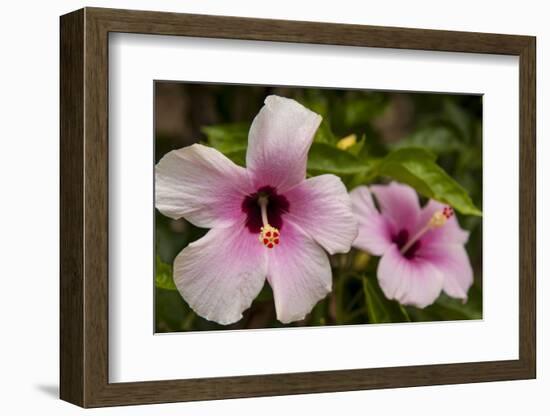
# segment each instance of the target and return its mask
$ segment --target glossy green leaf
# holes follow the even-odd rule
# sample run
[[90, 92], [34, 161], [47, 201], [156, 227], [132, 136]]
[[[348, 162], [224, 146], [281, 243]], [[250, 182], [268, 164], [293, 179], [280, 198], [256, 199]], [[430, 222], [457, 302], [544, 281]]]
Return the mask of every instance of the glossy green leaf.
[[460, 299], [454, 299], [442, 294], [435, 303], [423, 309], [412, 307], [408, 307], [407, 309], [412, 318], [416, 321], [429, 321], [452, 320], [468, 320], [481, 319], [482, 317], [481, 304], [481, 295], [479, 295], [479, 300], [471, 297], [465, 305]]
[[357, 142], [347, 149], [348, 152], [359, 158], [359, 156], [361, 153], [363, 149], [366, 142], [366, 136], [363, 134], [362, 136]]
[[465, 146], [457, 135], [456, 130], [444, 124], [439, 124], [435, 125], [427, 125], [417, 130], [412, 134], [394, 145], [395, 148], [420, 147], [431, 151], [437, 154], [447, 154], [461, 150], [463, 150]]
[[325, 119], [323, 119], [314, 137], [314, 142], [320, 143], [324, 143], [332, 145], [336, 144], [338, 140], [336, 136], [333, 133], [330, 127], [329, 122]]
[[368, 166], [351, 153], [323, 143], [313, 143], [308, 156], [308, 171], [318, 174], [325, 173], [330, 173], [338, 175], [344, 175], [362, 173], [368, 171]]
[[410, 322], [410, 318], [406, 310], [398, 302], [386, 299], [386, 298], [376, 282], [372, 278], [363, 277], [363, 288], [369, 321], [371, 323], [383, 323], [406, 322]]
[[245, 150], [247, 146], [249, 124], [245, 123], [237, 123], [233, 124], [224, 124], [208, 126], [203, 127], [201, 130], [206, 136], [208, 144], [225, 154]]
[[172, 267], [168, 264], [164, 263], [157, 254], [156, 258], [155, 271], [155, 284], [157, 288], [169, 290], [177, 290], [172, 275]]
[[386, 176], [402, 183], [410, 185], [427, 198], [432, 198], [450, 205], [462, 214], [482, 216], [481, 212], [473, 203], [465, 189], [446, 173], [436, 162], [435, 154], [420, 148], [404, 148], [392, 152], [378, 162], [372, 172], [370, 176]]

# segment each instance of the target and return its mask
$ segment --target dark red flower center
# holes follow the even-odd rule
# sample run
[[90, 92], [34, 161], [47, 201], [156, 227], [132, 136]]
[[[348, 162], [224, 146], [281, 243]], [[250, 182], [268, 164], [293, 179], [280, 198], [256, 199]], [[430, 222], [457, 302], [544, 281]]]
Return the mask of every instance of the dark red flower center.
[[285, 196], [277, 193], [276, 188], [269, 186], [263, 186], [254, 193], [246, 196], [243, 201], [241, 206], [242, 210], [247, 216], [245, 225], [251, 233], [259, 233], [263, 225], [260, 205], [258, 201], [259, 197], [267, 197], [268, 201], [267, 206], [267, 215], [269, 223], [272, 227], [282, 230], [283, 226], [283, 215], [289, 212], [289, 202]]
[[[407, 229], [402, 229], [392, 237], [392, 241], [397, 245], [400, 250], [406, 245], [409, 239], [409, 233]], [[417, 240], [402, 254], [408, 259], [413, 259], [415, 254], [421, 246], [421, 241]]]

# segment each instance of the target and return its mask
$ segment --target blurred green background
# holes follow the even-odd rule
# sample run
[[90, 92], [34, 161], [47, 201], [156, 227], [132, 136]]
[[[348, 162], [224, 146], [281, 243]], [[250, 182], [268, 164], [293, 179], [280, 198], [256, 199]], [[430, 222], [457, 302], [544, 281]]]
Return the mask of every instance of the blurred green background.
[[[400, 149], [419, 148], [435, 158], [438, 165], [465, 190], [476, 208], [482, 208], [482, 97], [477, 95], [461, 95], [286, 87], [200, 84], [157, 81], [155, 87], [155, 163], [167, 152], [198, 142], [213, 146], [243, 166], [249, 125], [261, 107], [266, 96], [272, 94], [293, 98], [324, 117], [309, 156], [308, 176], [329, 172], [338, 174], [350, 190], [358, 184], [387, 181], [384, 175], [372, 176], [365, 167]], [[155, 330], [161, 332], [329, 325], [423, 321], [478, 319], [482, 318], [482, 246], [481, 217], [461, 214], [467, 207], [457, 214], [462, 227], [471, 231], [467, 248], [475, 274], [475, 281], [466, 304], [442, 294], [434, 304], [424, 309], [402, 306], [385, 298], [377, 284], [376, 275], [377, 259], [355, 250], [346, 255], [332, 256], [333, 267], [346, 272], [334, 273], [333, 290], [329, 296], [320, 302], [303, 321], [285, 325], [276, 320], [272, 291], [267, 284], [240, 321], [228, 326], [222, 326], [197, 316], [189, 307], [174, 288], [170, 269], [174, 258], [186, 245], [204, 235], [207, 230], [198, 228], [183, 220], [173, 221], [156, 211]], [[344, 137], [355, 144], [344, 149], [339, 142]]]

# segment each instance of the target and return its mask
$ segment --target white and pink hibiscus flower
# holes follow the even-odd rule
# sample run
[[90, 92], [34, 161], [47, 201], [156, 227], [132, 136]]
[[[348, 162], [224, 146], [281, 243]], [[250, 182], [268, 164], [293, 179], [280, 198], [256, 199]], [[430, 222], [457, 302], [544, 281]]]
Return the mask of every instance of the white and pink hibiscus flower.
[[238, 321], [262, 289], [266, 278], [273, 291], [278, 321], [285, 323], [301, 320], [310, 312], [314, 305], [332, 290], [332, 273], [327, 253], [348, 253], [357, 234], [357, 222], [352, 212], [351, 201], [344, 184], [337, 176], [326, 174], [306, 179], [307, 156], [315, 133], [321, 122], [321, 117], [293, 100], [277, 96], [269, 96], [250, 127], [245, 168], [238, 166], [217, 150], [198, 144], [169, 152], [156, 165], [156, 207], [163, 214], [174, 219], [184, 218], [195, 226], [210, 229], [204, 237], [190, 244], [177, 255], [173, 267], [174, 282], [183, 298], [198, 315], [224, 325]]
[[[414, 189], [405, 185], [393, 182], [386, 185], [361, 186], [351, 191], [353, 209], [359, 223], [359, 233], [353, 246], [377, 256], [381, 256], [378, 266], [377, 274], [379, 285], [387, 298], [396, 300], [402, 304], [423, 308], [433, 303], [443, 290], [449, 296], [466, 301], [469, 287], [473, 284], [473, 271], [464, 244], [468, 241], [469, 233], [461, 229], [452, 208], [431, 199], [424, 207], [420, 206], [419, 199]], [[376, 199], [379, 209], [375, 206], [373, 195]]]

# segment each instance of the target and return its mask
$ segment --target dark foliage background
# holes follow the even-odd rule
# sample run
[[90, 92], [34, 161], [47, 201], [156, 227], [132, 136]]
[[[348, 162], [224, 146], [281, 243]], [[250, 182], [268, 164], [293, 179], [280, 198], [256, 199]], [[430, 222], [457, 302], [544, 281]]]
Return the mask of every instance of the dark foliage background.
[[[396, 149], [421, 148], [435, 155], [439, 166], [466, 190], [476, 207], [482, 208], [482, 100], [481, 96], [307, 88], [201, 84], [166, 82], [155, 82], [155, 163], [167, 152], [198, 142], [214, 146], [237, 163], [243, 164], [248, 128], [267, 95], [274, 94], [295, 99], [322, 116], [324, 120], [315, 138], [315, 146], [310, 153], [309, 175], [329, 172], [340, 175], [349, 189], [374, 179], [363, 169], [373, 161], [380, 160]], [[458, 214], [461, 226], [471, 231], [467, 248], [475, 273], [475, 281], [466, 304], [442, 294], [434, 304], [424, 309], [402, 306], [385, 298], [377, 284], [376, 275], [377, 259], [355, 250], [348, 254], [333, 258], [333, 267], [346, 272], [334, 273], [333, 291], [301, 322], [285, 325], [277, 322], [271, 290], [267, 284], [240, 321], [230, 326], [222, 326], [199, 317], [192, 311], [174, 288], [171, 273], [172, 260], [186, 245], [204, 235], [207, 230], [196, 228], [184, 220], [173, 221], [156, 211], [155, 323], [157, 332], [353, 324], [419, 321], [478, 319], [482, 317], [482, 294], [481, 273], [482, 263], [481, 216]], [[338, 141], [351, 135], [356, 144], [346, 149], [339, 148]], [[383, 182], [388, 180], [382, 175], [374, 181]]]

